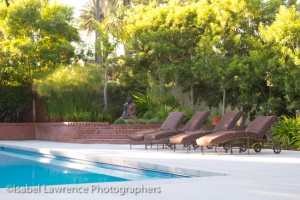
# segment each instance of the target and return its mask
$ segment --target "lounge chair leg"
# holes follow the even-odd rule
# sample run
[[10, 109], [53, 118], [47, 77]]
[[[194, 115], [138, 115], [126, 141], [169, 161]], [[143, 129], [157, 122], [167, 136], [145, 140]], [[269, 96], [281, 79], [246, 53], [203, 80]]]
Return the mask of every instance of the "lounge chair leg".
[[249, 142], [249, 138], [247, 138], [247, 142], [248, 152], [248, 156], [249, 154], [250, 145]]
[[216, 146], [217, 150], [218, 156], [220, 156], [219, 150], [219, 146], [218, 145]]
[[173, 149], [175, 153], [176, 146], [174, 143], [173, 148]]
[[201, 148], [202, 155], [204, 155], [204, 150], [202, 145]]
[[232, 141], [230, 141], [231, 154], [233, 154]]

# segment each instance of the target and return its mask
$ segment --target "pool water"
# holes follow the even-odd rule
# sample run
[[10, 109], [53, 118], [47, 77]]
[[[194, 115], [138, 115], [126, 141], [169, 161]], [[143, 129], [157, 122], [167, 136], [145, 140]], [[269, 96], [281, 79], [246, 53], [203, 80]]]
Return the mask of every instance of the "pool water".
[[0, 148], [0, 188], [4, 188], [8, 185], [21, 186], [55, 185], [70, 184], [95, 183], [106, 182], [114, 182], [138, 180], [158, 179], [177, 178], [182, 178], [186, 176], [154, 171], [131, 168], [102, 163], [97, 163], [85, 161], [66, 158], [52, 156], [6, 148]]

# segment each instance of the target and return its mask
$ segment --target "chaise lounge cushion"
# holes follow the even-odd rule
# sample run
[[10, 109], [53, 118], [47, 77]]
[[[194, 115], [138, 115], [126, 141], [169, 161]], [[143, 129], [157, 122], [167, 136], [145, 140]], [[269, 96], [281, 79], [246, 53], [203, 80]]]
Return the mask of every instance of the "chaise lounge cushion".
[[167, 137], [178, 134], [183, 132], [183, 130], [174, 130], [170, 131], [162, 131], [156, 132], [149, 134], [145, 135], [144, 139], [147, 140], [157, 140]]
[[215, 146], [221, 143], [236, 139], [249, 138], [258, 139], [262, 139], [265, 133], [277, 119], [277, 116], [259, 116], [252, 122], [251, 122], [249, 126], [243, 131], [224, 131], [210, 134], [196, 140], [196, 143], [200, 146]]
[[233, 129], [238, 120], [240, 119], [243, 113], [244, 112], [238, 111], [229, 111], [225, 113], [225, 114], [221, 119], [219, 123], [216, 126], [214, 130], [206, 130], [192, 131], [188, 131], [184, 133], [173, 136], [170, 139], [170, 143], [173, 144], [181, 144], [185, 143], [189, 141], [194, 141], [198, 138], [205, 136], [205, 135], [213, 133], [213, 132], [226, 131]]
[[180, 134], [186, 131], [194, 131], [200, 128], [204, 122], [208, 117], [210, 113], [209, 111], [205, 111], [201, 112], [199, 111], [195, 113], [182, 130], [164, 131], [155, 132], [155, 133], [148, 134], [143, 138], [146, 140], [158, 140], [168, 138], [178, 134]]
[[160, 131], [160, 129], [149, 129], [151, 130], [147, 130], [133, 133], [134, 134], [130, 134], [129, 133], [128, 138], [132, 140], [136, 140], [140, 141], [140, 140], [142, 141], [143, 140], [145, 135], [153, 133]]
[[171, 112], [163, 123], [159, 129], [153, 129], [136, 132], [128, 135], [128, 137], [130, 140], [137, 141], [142, 141], [144, 140], [144, 136], [149, 134], [161, 131], [165, 131], [176, 130], [180, 124], [185, 114], [184, 112]]
[[179, 134], [170, 138], [170, 143], [172, 144], [176, 144], [185, 143], [189, 141], [193, 141], [200, 137], [204, 136], [213, 132], [212, 130], [200, 130], [196, 131], [191, 131]]
[[210, 112], [208, 111], [197, 111], [187, 123], [184, 127], [183, 130], [186, 131], [194, 131], [199, 129], [210, 114]]

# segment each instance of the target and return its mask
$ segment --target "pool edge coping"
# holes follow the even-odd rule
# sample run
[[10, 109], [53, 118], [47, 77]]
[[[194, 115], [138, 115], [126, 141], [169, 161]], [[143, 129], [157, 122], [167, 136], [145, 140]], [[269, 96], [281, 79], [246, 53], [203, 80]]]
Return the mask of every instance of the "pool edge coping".
[[37, 146], [36, 148], [32, 147], [28, 147], [6, 144], [0, 144], [0, 148], [9, 148], [26, 151], [43, 154], [56, 156], [69, 158], [82, 160], [86, 161], [103, 163], [121, 166], [140, 169], [157, 171], [164, 172], [181, 175], [186, 176], [196, 177], [213, 176], [224, 176], [227, 174], [205, 171], [192, 169], [177, 167], [168, 166], [164, 165], [154, 164], [129, 160], [117, 158], [113, 158], [109, 156], [98, 155], [86, 155], [86, 153], [70, 152], [64, 152], [57, 150], [53, 150], [41, 151]]

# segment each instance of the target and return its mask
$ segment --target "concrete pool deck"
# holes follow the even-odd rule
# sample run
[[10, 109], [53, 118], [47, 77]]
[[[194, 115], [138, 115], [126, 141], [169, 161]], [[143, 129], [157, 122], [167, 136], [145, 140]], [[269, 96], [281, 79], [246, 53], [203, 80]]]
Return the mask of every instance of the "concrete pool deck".
[[[50, 200], [62, 199], [66, 200], [89, 199], [87, 200], [112, 199], [147, 199], [198, 199], [202, 198], [212, 200], [216, 199], [271, 200], [300, 200], [300, 151], [289, 151], [285, 150], [278, 154], [274, 154], [272, 150], [268, 149], [264, 149], [258, 154], [251, 150], [249, 155], [246, 153], [239, 154], [237, 149], [234, 150], [233, 155], [227, 154], [221, 151], [220, 157], [213, 150], [206, 150], [206, 154], [202, 155], [199, 149], [191, 152], [187, 154], [185, 150], [178, 150], [174, 152], [169, 149], [159, 149], [157, 152], [156, 148], [145, 150], [143, 145], [139, 145], [135, 146], [130, 150], [128, 145], [94, 144], [77, 144], [39, 141], [0, 141], [0, 146], [12, 146], [27, 149], [34, 149], [44, 153], [59, 152], [70, 155], [75, 155], [89, 157], [97, 157], [108, 160], [116, 164], [120, 162], [132, 164], [138, 163], [143, 164], [148, 168], [160, 166], [183, 170], [211, 172], [221, 174], [220, 176], [207, 176], [182, 179], [149, 180], [109, 183], [89, 184], [73, 185], [77, 191], [69, 193], [65, 192], [54, 192], [44, 191], [36, 193], [9, 193], [7, 189], [0, 189], [1, 200], [12, 200], [16, 199], [29, 200], [41, 199]], [[86, 193], [78, 192], [78, 187], [85, 187]], [[159, 192], [151, 192], [151, 188], [159, 188]], [[125, 194], [121, 192], [121, 188], [126, 189], [128, 193]], [[136, 195], [130, 189], [135, 188], [135, 192], [142, 192]], [[98, 187], [105, 190], [94, 190]]]

